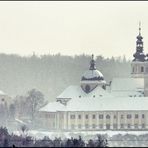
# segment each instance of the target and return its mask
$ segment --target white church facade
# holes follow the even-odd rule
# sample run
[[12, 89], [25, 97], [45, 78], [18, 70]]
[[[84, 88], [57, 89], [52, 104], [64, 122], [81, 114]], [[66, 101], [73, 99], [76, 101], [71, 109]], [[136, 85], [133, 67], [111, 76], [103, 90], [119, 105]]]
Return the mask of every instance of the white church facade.
[[39, 115], [42, 121], [43, 126], [47, 127], [50, 130], [62, 130], [66, 131], [71, 130], [77, 131], [84, 130], [84, 131], [93, 130], [148, 130], [148, 60], [147, 58], [148, 56], [143, 53], [143, 43], [141, 33], [141, 29], [139, 26], [139, 35], [137, 36], [136, 47], [136, 52], [133, 56], [135, 57], [131, 63], [131, 78], [114, 78], [109, 86], [107, 84], [102, 73], [96, 69], [95, 62], [93, 55], [91, 60], [89, 69], [83, 74], [81, 78], [80, 85], [76, 86], [70, 86], [63, 91], [56, 99], [55, 102], [51, 102], [39, 110]]

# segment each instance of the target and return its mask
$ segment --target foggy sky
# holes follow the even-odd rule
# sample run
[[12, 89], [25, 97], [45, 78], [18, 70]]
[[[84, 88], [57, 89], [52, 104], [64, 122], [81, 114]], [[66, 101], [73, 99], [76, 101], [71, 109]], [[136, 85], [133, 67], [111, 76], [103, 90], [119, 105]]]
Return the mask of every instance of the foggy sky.
[[148, 53], [148, 2], [145, 1], [141, 2], [135, 1], [131, 2], [125, 1], [114, 2], [104, 1], [99, 2], [83, 1], [79, 2], [75, 1], [66, 2], [62, 1], [52, 2], [48, 1], [40, 2], [42, 1], [27, 2], [23, 1], [19, 2], [4, 2], [0, 1], [0, 53], [16, 53], [22, 55], [30, 55], [34, 52], [39, 55], [42, 54], [55, 54], [59, 52], [65, 55], [72, 55], [85, 53], [88, 54], [102, 55], [106, 57], [116, 56], [120, 56], [124, 55], [128, 58], [132, 58], [132, 56], [135, 51], [136, 41], [136, 37], [138, 34], [138, 24], [141, 20], [142, 31], [142, 35], [144, 38], [144, 47], [145, 53]]

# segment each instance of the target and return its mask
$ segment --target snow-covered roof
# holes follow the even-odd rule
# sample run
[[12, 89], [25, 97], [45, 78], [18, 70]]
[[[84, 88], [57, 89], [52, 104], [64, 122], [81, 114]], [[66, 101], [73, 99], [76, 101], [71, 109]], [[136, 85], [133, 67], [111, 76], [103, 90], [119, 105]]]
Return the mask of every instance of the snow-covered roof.
[[43, 111], [51, 112], [62, 111], [128, 111], [140, 111], [144, 110], [148, 111], [148, 97], [144, 97], [143, 90], [144, 92], [144, 79], [142, 78], [114, 78], [111, 85], [111, 93], [110, 93], [99, 86], [97, 87], [89, 93], [85, 93], [82, 89], [81, 86], [76, 86], [74, 85], [70, 86], [63, 91], [57, 98], [62, 99], [69, 98], [67, 99], [71, 98], [67, 103], [67, 105], [65, 106], [59, 102], [53, 102], [48, 104], [39, 111]]
[[65, 111], [128, 111], [143, 111], [148, 110], [148, 105], [147, 107], [148, 101], [148, 97], [120, 97], [122, 98], [114, 97], [109, 97], [109, 96], [107, 97], [91, 98], [91, 99], [87, 97], [85, 98], [76, 98], [72, 99], [68, 102], [66, 106], [65, 106], [59, 102], [52, 102], [48, 104], [44, 107], [39, 110], [40, 111], [48, 112]]
[[136, 97], [138, 98], [130, 97], [124, 97], [126, 98], [120, 97], [122, 98], [114, 97], [102, 97], [98, 98], [91, 98], [93, 99], [87, 98], [79, 98], [70, 100], [67, 104], [65, 112], [66, 111], [118, 111], [123, 111], [128, 110], [130, 111], [135, 110], [133, 111], [138, 110], [136, 111], [148, 110], [148, 105], [147, 107], [148, 101], [148, 97], [140, 97], [142, 98]]
[[111, 87], [111, 91], [134, 91], [143, 90], [144, 88], [144, 78], [115, 78], [112, 80]]
[[120, 97], [140, 97], [144, 96], [144, 78], [115, 78], [112, 80], [111, 87], [111, 93], [113, 96]]
[[65, 110], [65, 106], [59, 102], [51, 102], [49, 103], [38, 111], [48, 112], [52, 112], [61, 111]]
[[63, 91], [57, 98], [72, 98], [70, 99], [76, 98], [80, 98], [78, 97], [82, 98], [83, 97], [92, 99], [90, 98], [93, 98], [95, 95], [95, 97], [110, 96], [112, 95], [100, 87], [97, 87], [89, 93], [86, 93], [86, 92], [82, 90], [81, 86], [71, 85], [73, 86], [70, 86]]
[[144, 90], [142, 91], [138, 90], [140, 91], [112, 91], [112, 93], [111, 94], [116, 97], [144, 97]]
[[83, 74], [83, 78], [84, 77], [87, 79], [89, 79], [97, 77], [102, 77], [103, 79], [103, 75], [100, 71], [96, 70], [88, 70]]
[[7, 95], [2, 91], [0, 90], [0, 95]]

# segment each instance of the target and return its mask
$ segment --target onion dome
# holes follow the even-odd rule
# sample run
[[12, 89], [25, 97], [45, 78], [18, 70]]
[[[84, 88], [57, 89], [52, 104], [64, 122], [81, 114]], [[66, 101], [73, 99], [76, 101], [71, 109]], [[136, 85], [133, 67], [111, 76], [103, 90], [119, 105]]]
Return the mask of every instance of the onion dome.
[[104, 79], [103, 75], [100, 71], [96, 70], [95, 64], [94, 55], [92, 55], [92, 58], [90, 62], [90, 66], [89, 70], [86, 71], [82, 76], [82, 77], [81, 81], [86, 80], [94, 80], [92, 81], [96, 80], [97, 81], [104, 80]]
[[87, 93], [89, 93], [95, 89], [97, 86], [98, 88], [98, 86], [103, 88], [104, 89], [105, 89], [106, 83], [106, 81], [105, 81], [102, 73], [96, 69], [95, 64], [94, 56], [92, 54], [92, 60], [91, 58], [90, 65], [89, 70], [88, 70], [82, 75], [81, 82], [81, 87], [83, 90], [84, 91]]

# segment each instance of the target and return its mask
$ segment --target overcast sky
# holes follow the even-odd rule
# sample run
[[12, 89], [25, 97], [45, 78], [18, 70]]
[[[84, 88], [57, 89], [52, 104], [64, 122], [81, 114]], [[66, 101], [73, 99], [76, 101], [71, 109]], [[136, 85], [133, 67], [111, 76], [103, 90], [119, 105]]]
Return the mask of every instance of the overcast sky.
[[83, 1], [79, 2], [75, 1], [66, 2], [62, 1], [52, 2], [48, 1], [40, 2], [42, 1], [27, 2], [23, 1], [19, 2], [10, 2], [12, 1], [4, 2], [0, 1], [0, 53], [16, 53], [22, 55], [31, 55], [34, 50], [37, 55], [50, 53], [54, 54], [59, 52], [65, 55], [72, 55], [85, 53], [88, 54], [102, 55], [106, 57], [116, 56], [120, 56], [124, 55], [128, 58], [132, 58], [132, 56], [135, 51], [136, 41], [136, 37], [138, 34], [138, 27], [139, 21], [141, 21], [142, 31], [141, 31], [144, 38], [144, 50], [146, 54], [148, 51], [148, 2], [146, 1], [141, 2], [135, 1], [131, 2], [125, 1], [114, 2], [104, 1], [99, 2]]

